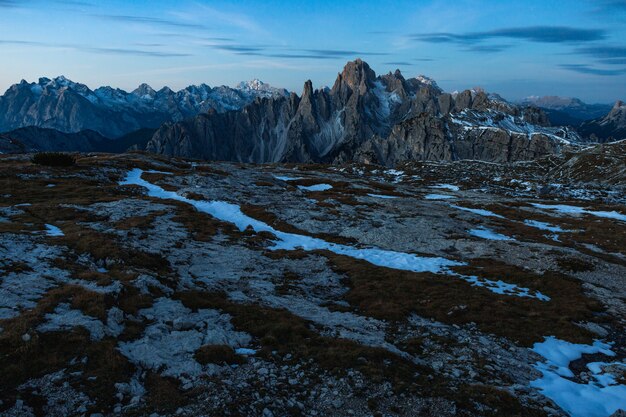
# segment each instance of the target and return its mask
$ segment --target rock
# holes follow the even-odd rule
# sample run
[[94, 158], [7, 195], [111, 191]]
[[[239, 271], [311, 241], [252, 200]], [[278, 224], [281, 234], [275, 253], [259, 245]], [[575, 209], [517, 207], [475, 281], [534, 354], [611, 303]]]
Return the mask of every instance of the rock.
[[21, 336], [21, 337], [24, 342], [27, 342], [31, 340], [31, 338], [30, 334], [26, 333]]

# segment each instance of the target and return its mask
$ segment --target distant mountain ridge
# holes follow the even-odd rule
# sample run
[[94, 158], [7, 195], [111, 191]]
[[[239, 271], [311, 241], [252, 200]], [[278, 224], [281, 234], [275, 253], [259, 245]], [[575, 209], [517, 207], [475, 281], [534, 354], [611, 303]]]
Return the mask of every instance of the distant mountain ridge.
[[611, 109], [611, 105], [607, 104], [587, 104], [577, 98], [553, 96], [530, 96], [518, 102], [522, 105], [539, 107], [545, 111], [553, 125], [567, 125], [577, 127], [583, 122], [605, 116]]
[[611, 142], [626, 139], [626, 103], [621, 101], [617, 101], [611, 110], [606, 116], [593, 120], [585, 122], [579, 126], [578, 130], [584, 135], [589, 137], [598, 142]]
[[146, 84], [142, 84], [136, 89], [129, 93], [123, 90], [106, 86], [91, 90], [86, 85], [74, 82], [62, 76], [52, 79], [41, 77], [37, 83], [21, 82], [10, 87], [0, 99], [0, 133], [24, 127], [32, 126], [55, 129], [67, 133], [74, 133], [86, 130], [93, 130], [108, 138], [116, 138], [143, 128], [157, 128], [162, 124], [169, 121], [179, 121], [211, 110], [222, 112], [239, 109], [259, 98], [288, 96], [287, 90], [272, 87], [258, 80], [240, 84], [237, 88], [222, 86], [212, 88], [205, 84], [191, 86], [176, 92], [166, 87], [156, 91]]

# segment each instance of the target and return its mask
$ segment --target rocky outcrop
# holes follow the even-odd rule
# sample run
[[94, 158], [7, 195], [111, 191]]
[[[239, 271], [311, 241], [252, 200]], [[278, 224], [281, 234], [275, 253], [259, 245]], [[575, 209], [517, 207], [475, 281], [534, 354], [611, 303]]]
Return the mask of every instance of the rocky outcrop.
[[435, 160], [478, 159], [499, 162], [508, 162], [539, 157], [558, 151], [563, 144], [580, 140], [573, 131], [550, 127], [546, 114], [536, 108], [515, 106], [496, 96], [473, 90], [452, 94], [444, 93], [433, 81], [423, 77], [405, 79], [399, 71], [379, 76], [362, 59], [348, 63], [338, 76], [332, 88], [314, 90], [311, 81], [306, 81], [301, 97], [257, 100], [238, 112], [219, 113], [214, 112], [177, 123], [166, 124], [159, 129], [147, 146], [147, 151], [175, 156], [262, 163], [267, 162], [311, 162], [334, 163], [355, 160], [391, 165], [408, 160]]
[[237, 89], [223, 87], [212, 88], [204, 84], [197, 86], [191, 86], [177, 92], [165, 87], [157, 92], [145, 83], [130, 93], [109, 87], [102, 87], [92, 91], [85, 85], [73, 82], [63, 77], [58, 77], [54, 79], [42, 78], [36, 83], [21, 82], [10, 87], [4, 95], [0, 97], [0, 132], [31, 126], [55, 129], [62, 132], [71, 133], [87, 130], [97, 131], [105, 137], [116, 138], [142, 128], [156, 128], [168, 121], [179, 121], [213, 109], [219, 112], [238, 110], [258, 97], [283, 97], [289, 94], [285, 90], [273, 88], [257, 80], [239, 85]]

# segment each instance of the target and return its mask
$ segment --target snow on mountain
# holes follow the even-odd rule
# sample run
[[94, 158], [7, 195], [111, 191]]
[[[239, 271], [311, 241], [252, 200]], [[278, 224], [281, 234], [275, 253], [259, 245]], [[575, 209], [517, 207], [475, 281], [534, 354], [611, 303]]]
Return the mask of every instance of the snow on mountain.
[[287, 90], [276, 88], [257, 79], [241, 83], [235, 88], [225, 86], [211, 87], [205, 84], [189, 86], [179, 91], [174, 91], [168, 87], [164, 87], [157, 91], [147, 84], [142, 84], [130, 93], [120, 89], [105, 86], [92, 90], [84, 84], [73, 82], [62, 75], [53, 79], [42, 77], [37, 82], [29, 83], [25, 80], [10, 87], [4, 95], [0, 97], [0, 131], [8, 131], [23, 127], [32, 126], [56, 129], [68, 133], [89, 129], [96, 131], [107, 137], [118, 137], [141, 128], [155, 128], [168, 121], [175, 122], [213, 110], [219, 113], [239, 109], [252, 102], [258, 97], [267, 98], [285, 96], [289, 94]]

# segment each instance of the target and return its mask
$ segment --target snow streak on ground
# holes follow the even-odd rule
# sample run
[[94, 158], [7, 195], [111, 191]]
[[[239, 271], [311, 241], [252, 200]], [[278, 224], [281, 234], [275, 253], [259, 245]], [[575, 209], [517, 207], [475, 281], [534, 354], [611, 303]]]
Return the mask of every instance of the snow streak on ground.
[[277, 237], [271, 250], [290, 250], [301, 249], [307, 251], [328, 250], [334, 253], [365, 261], [378, 266], [394, 269], [416, 272], [444, 273], [464, 279], [474, 285], [483, 287], [495, 293], [525, 297], [533, 297], [543, 300], [550, 299], [541, 294], [531, 295], [529, 289], [519, 287], [499, 281], [494, 281], [464, 276], [452, 272], [449, 268], [455, 266], [462, 266], [464, 263], [438, 257], [421, 257], [413, 254], [393, 251], [376, 248], [357, 248], [350, 246], [328, 242], [318, 238], [279, 231], [265, 223], [245, 215], [237, 205], [221, 201], [201, 201], [188, 199], [172, 191], [167, 191], [141, 178], [143, 171], [139, 169], [135, 169], [129, 172], [125, 180], [121, 181], [119, 185], [137, 185], [147, 188], [149, 196], [165, 199], [171, 199], [184, 202], [193, 206], [199, 211], [206, 213], [220, 220], [235, 224], [238, 229], [243, 231], [250, 227], [256, 232], [269, 232]]
[[369, 197], [384, 199], [394, 199], [399, 198], [396, 196], [392, 196], [376, 194], [368, 194]]
[[540, 389], [542, 393], [551, 399], [573, 417], [607, 417], [620, 409], [626, 409], [626, 385], [616, 385], [615, 379], [611, 375], [603, 374], [604, 363], [593, 363], [586, 365], [592, 374], [594, 381], [585, 384], [572, 381], [574, 374], [568, 367], [571, 362], [581, 358], [583, 354], [602, 354], [615, 357], [615, 353], [610, 350], [611, 346], [596, 340], [593, 345], [575, 344], [551, 337], [547, 337], [543, 342], [535, 344], [532, 350], [545, 358], [545, 362], [539, 362], [534, 366], [542, 373], [543, 377], [531, 382], [531, 386]]
[[531, 227], [556, 233], [566, 232], [567, 231], [561, 228], [562, 227], [552, 225], [548, 223], [538, 221], [534, 220], [525, 220], [524, 223], [525, 224]]
[[486, 217], [493, 217], [500, 218], [504, 219], [504, 217], [488, 210], [482, 209], [477, 209], [464, 207], [451, 204], [450, 203], [450, 207], [460, 210], [470, 212], [474, 214], [475, 214]]
[[450, 195], [438, 194], [428, 194], [424, 196], [424, 199], [429, 200], [438, 200], [453, 199], [457, 197], [455, 197]]
[[308, 186], [304, 186], [300, 185], [297, 187], [301, 190], [306, 191], [314, 191], [312, 192], [319, 191], [325, 191], [329, 190], [333, 188], [332, 185], [326, 184], [316, 184], [314, 185]]
[[302, 179], [301, 177], [297, 177], [281, 176], [274, 175], [274, 179], [275, 178], [281, 181], [285, 181], [285, 182], [301, 180]]
[[460, 189], [458, 186], [449, 184], [437, 184], [439, 185], [432, 186], [429, 188], [438, 189], [443, 189], [451, 191], [460, 191]]
[[587, 214], [592, 215], [598, 217], [614, 219], [619, 220], [626, 222], [626, 215], [620, 213], [616, 211], [598, 211], [588, 210], [581, 207], [574, 206], [568, 205], [549, 205], [543, 204], [533, 203], [533, 206], [537, 208], [557, 211], [557, 212], [565, 214]]
[[46, 224], [46, 233], [48, 236], [55, 237], [60, 237], [64, 236], [64, 233], [59, 228], [55, 226], [50, 224]]
[[473, 236], [489, 240], [503, 241], [507, 241], [514, 240], [513, 238], [497, 233], [485, 227], [478, 227], [480, 228], [469, 230], [469, 234]]

